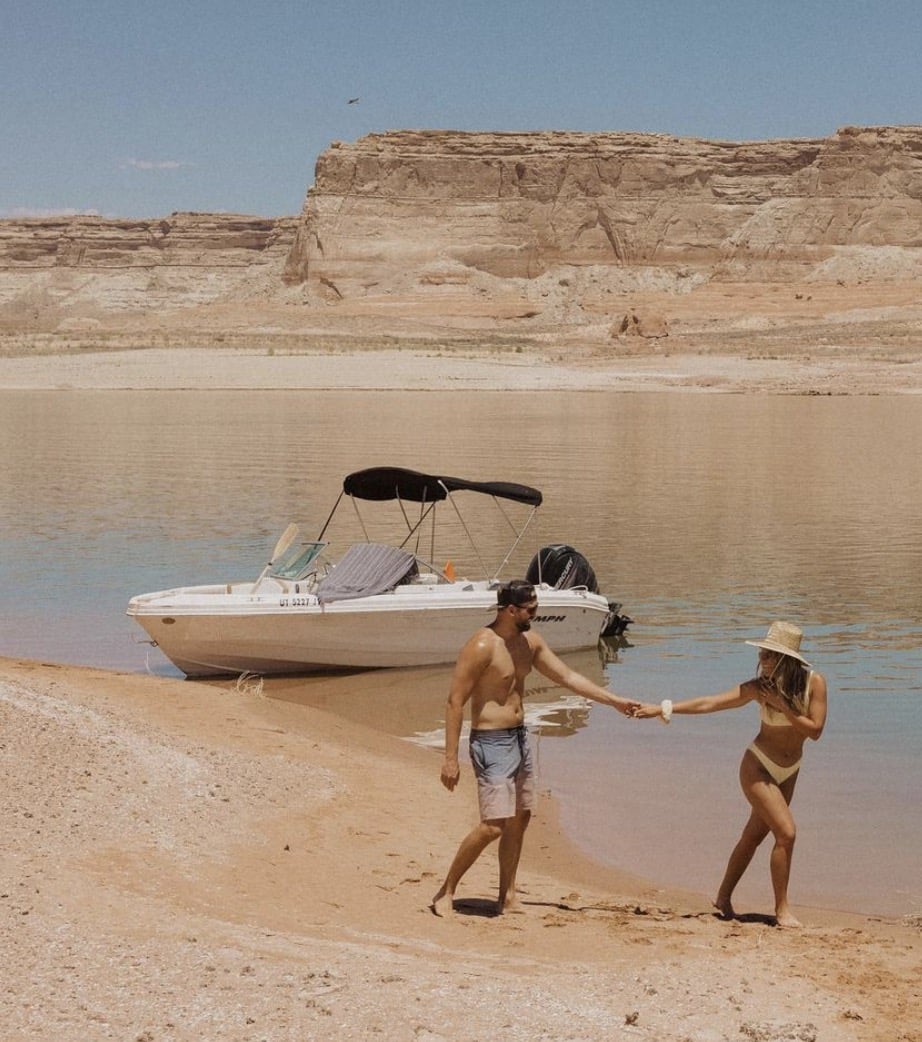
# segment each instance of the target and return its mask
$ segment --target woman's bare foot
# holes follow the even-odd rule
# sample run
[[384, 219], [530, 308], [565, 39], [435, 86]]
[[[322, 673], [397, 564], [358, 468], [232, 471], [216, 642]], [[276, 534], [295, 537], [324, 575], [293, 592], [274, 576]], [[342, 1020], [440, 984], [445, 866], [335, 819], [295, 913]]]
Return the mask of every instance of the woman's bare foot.
[[503, 902], [497, 901], [496, 910], [496, 915], [511, 914], [525, 914], [525, 909], [517, 895], [509, 895]]
[[454, 914], [454, 895], [447, 892], [444, 885], [433, 898], [430, 904], [430, 909], [436, 916], [443, 917], [452, 917]]
[[789, 911], [776, 913], [776, 925], [780, 928], [784, 928], [793, 929], [802, 928], [803, 924]]
[[719, 915], [719, 917], [725, 920], [732, 920], [736, 918], [736, 914], [729, 898], [724, 899], [719, 894], [713, 904]]

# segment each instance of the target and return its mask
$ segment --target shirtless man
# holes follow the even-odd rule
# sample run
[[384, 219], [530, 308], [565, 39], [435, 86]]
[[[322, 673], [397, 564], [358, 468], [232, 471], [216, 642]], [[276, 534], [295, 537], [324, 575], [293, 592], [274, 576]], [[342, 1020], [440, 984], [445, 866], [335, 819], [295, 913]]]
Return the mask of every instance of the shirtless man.
[[534, 804], [534, 774], [524, 719], [523, 701], [526, 678], [533, 667], [558, 685], [631, 716], [641, 704], [614, 695], [568, 667], [552, 652], [542, 637], [530, 628], [539, 604], [533, 584], [514, 579], [497, 590], [497, 613], [494, 622], [478, 630], [462, 648], [455, 667], [447, 703], [445, 757], [441, 772], [442, 785], [453, 792], [460, 776], [458, 753], [465, 704], [471, 703], [470, 755], [478, 785], [481, 821], [461, 842], [445, 880], [429, 907], [439, 917], [453, 914], [453, 900], [458, 883], [488, 845], [499, 838], [499, 891], [496, 914], [518, 910], [515, 882], [524, 836]]

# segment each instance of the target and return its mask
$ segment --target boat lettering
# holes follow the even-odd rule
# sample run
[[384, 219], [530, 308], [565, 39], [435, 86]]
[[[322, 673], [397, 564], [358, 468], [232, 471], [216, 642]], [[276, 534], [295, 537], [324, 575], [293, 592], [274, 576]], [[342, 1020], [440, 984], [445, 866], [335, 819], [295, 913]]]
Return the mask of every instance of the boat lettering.
[[535, 616], [534, 623], [562, 622], [565, 621], [566, 615], [542, 615], [540, 616]]
[[281, 597], [279, 600], [279, 607], [305, 607], [311, 605], [311, 599], [308, 597]]

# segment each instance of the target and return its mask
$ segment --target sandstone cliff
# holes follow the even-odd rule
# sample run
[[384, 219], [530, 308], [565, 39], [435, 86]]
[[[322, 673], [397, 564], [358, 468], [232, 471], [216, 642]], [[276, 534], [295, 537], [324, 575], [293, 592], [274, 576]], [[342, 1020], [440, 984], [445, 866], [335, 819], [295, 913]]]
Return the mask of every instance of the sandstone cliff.
[[162, 221], [135, 222], [94, 219], [0, 222], [0, 330], [72, 331], [84, 327], [177, 330], [182, 336], [197, 328], [305, 334], [318, 332], [449, 338], [463, 334], [598, 339], [629, 334], [709, 337], [812, 326], [896, 322], [904, 339], [919, 333], [918, 279], [922, 273], [922, 127], [845, 128], [825, 139], [732, 143], [644, 134], [389, 132], [333, 145], [321, 156], [301, 216], [274, 220], [217, 215], [175, 214]]
[[676, 276], [781, 278], [830, 270], [821, 264], [850, 249], [879, 246], [908, 251], [899, 262], [914, 265], [922, 242], [922, 127], [844, 129], [828, 139], [731, 143], [638, 134], [469, 134], [438, 132], [397, 132], [368, 136], [350, 145], [337, 143], [321, 156], [286, 273], [288, 280], [309, 282], [341, 296], [381, 289], [382, 283], [443, 278], [456, 281], [480, 271], [504, 278], [537, 278], [553, 270], [596, 265], [611, 271], [659, 266]]
[[191, 308], [218, 302], [243, 300], [279, 286], [279, 274], [292, 243], [297, 222], [295, 218], [270, 219], [235, 215], [176, 213], [160, 220], [114, 220], [95, 217], [38, 218], [0, 221], [0, 330], [44, 330], [90, 328], [116, 316], [163, 313], [164, 309]]

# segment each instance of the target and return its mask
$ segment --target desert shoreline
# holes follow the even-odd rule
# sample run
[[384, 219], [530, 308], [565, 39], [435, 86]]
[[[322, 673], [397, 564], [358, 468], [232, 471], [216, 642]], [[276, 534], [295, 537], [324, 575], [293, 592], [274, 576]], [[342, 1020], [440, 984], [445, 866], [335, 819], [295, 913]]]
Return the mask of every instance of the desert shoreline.
[[276, 351], [262, 347], [145, 347], [99, 351], [71, 349], [42, 353], [0, 354], [0, 391], [43, 390], [346, 390], [530, 392], [652, 392], [829, 395], [913, 395], [922, 393], [922, 351], [904, 352], [893, 360], [873, 350], [773, 355], [721, 350], [674, 350], [649, 346], [622, 353], [574, 352], [566, 356], [545, 352], [498, 352], [486, 346], [468, 350], [420, 348], [411, 341], [398, 348]]
[[777, 930], [758, 912], [728, 924], [715, 918], [706, 895], [665, 889], [593, 862], [575, 849], [558, 828], [553, 800], [544, 793], [519, 871], [527, 914], [493, 918], [489, 906], [496, 887], [495, 852], [489, 850], [462, 885], [462, 906], [454, 921], [438, 920], [427, 908], [460, 836], [475, 818], [475, 796], [470, 781], [451, 797], [438, 785], [439, 754], [320, 711], [266, 698], [253, 690], [222, 690], [195, 682], [3, 658], [0, 662], [0, 711], [3, 721], [4, 892], [6, 988], [3, 1003], [6, 1038], [283, 1039], [295, 1038], [480, 1039], [491, 1037], [499, 1018], [508, 1038], [763, 1039], [918, 1039], [919, 923], [800, 908], [804, 930]]

